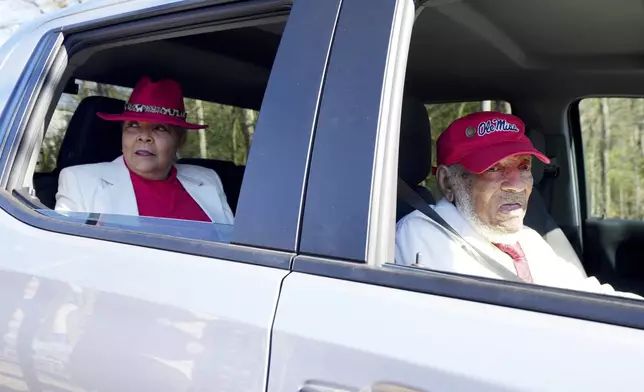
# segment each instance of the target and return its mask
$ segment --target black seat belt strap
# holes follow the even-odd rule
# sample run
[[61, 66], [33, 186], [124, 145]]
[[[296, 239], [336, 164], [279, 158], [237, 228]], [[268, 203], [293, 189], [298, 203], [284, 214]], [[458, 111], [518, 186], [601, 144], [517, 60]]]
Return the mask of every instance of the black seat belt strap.
[[401, 179], [398, 179], [398, 187], [397, 191], [399, 198], [412, 207], [424, 214], [453, 240], [461, 245], [461, 247], [477, 261], [504, 279], [518, 282], [522, 281], [518, 277], [491, 257], [479, 251], [470, 244], [421, 198], [408, 184]]

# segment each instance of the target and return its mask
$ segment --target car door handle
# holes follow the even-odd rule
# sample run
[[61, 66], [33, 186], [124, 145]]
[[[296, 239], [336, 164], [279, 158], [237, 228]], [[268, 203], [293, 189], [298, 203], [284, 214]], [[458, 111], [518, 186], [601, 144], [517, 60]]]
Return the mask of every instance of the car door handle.
[[362, 388], [349, 387], [344, 385], [330, 383], [317, 381], [308, 381], [299, 390], [299, 392], [429, 392], [427, 391], [395, 383], [381, 382]]
[[318, 381], [307, 381], [299, 390], [299, 392], [358, 392], [361, 391], [357, 388], [353, 388], [336, 384]]

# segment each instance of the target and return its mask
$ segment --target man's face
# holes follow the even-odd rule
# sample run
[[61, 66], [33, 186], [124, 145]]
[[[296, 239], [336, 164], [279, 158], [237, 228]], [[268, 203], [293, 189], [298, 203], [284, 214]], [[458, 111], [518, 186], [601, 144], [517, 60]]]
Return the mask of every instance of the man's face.
[[[465, 210], [471, 214], [476, 215], [473, 218], [487, 230], [491, 230], [494, 234], [506, 234], [515, 233], [522, 229], [528, 200], [533, 186], [533, 178], [531, 172], [531, 155], [521, 155], [507, 158], [481, 174], [467, 174], [462, 177], [463, 184], [462, 189], [455, 192], [455, 201], [460, 210]], [[461, 204], [471, 204], [465, 207]], [[462, 194], [467, 191], [469, 195]]]

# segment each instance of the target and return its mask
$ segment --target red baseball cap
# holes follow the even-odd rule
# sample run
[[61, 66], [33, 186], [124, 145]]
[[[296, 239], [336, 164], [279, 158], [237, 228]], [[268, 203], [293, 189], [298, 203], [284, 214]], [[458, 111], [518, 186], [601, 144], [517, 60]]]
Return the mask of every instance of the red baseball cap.
[[440, 136], [437, 141], [437, 165], [446, 165], [459, 164], [472, 173], [479, 174], [487, 170], [505, 158], [518, 155], [533, 155], [548, 165], [551, 161], [541, 152], [536, 149], [525, 133], [525, 125], [517, 116], [496, 112], [489, 111], [487, 112], [476, 112], [460, 118], [451, 123], [448, 127]]

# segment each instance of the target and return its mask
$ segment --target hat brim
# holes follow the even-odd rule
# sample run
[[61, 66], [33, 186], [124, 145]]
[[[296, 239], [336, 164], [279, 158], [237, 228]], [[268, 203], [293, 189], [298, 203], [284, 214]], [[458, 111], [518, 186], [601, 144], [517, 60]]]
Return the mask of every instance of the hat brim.
[[520, 155], [533, 155], [546, 164], [550, 163], [549, 158], [539, 151], [529, 142], [517, 141], [513, 142], [507, 142], [485, 147], [469, 154], [461, 159], [458, 163], [471, 173], [479, 174], [484, 172], [499, 162], [510, 157]]
[[202, 125], [189, 123], [180, 119], [152, 113], [131, 113], [114, 114], [97, 112], [97, 116], [108, 121], [143, 121], [156, 123], [173, 125], [188, 129], [202, 129], [210, 127], [206, 124]]

